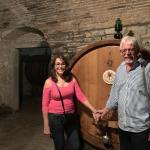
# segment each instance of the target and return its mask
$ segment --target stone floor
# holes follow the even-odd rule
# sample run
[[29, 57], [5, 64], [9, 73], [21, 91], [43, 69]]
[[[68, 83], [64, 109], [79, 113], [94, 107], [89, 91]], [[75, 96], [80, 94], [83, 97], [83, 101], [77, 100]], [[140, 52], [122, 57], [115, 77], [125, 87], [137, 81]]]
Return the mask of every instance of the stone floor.
[[23, 100], [23, 102], [22, 109], [19, 111], [12, 114], [10, 114], [6, 116], [1, 116], [0, 119], [0, 150], [54, 150], [53, 144], [52, 140], [49, 139], [49, 136], [44, 135], [43, 132], [42, 116], [41, 111], [41, 99], [39, 98], [27, 98]]
[[[49, 136], [43, 134], [43, 124], [41, 108], [41, 98], [35, 98], [27, 97], [23, 99], [23, 100], [21, 109], [17, 112], [13, 112], [12, 114], [7, 114], [5, 111], [5, 114], [0, 113], [0, 150], [54, 150], [53, 140], [49, 138]], [[86, 143], [83, 149], [84, 150], [98, 150]]]

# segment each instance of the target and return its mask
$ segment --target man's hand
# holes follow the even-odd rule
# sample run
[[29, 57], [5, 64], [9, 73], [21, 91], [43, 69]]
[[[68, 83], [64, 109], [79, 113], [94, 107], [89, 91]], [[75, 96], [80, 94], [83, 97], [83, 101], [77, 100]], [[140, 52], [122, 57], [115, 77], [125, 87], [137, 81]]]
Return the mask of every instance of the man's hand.
[[100, 114], [100, 118], [103, 120], [105, 120], [105, 116], [107, 115], [110, 110], [111, 109], [109, 109], [105, 107], [105, 108], [99, 110], [96, 112]]

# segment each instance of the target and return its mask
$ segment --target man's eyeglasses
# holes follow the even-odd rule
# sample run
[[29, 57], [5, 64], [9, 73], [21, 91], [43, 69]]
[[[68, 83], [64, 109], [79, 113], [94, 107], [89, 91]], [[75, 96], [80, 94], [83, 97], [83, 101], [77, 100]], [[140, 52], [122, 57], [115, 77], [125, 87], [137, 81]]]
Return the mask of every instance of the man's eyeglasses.
[[122, 54], [126, 54], [128, 52], [132, 54], [136, 51], [135, 50], [134, 48], [130, 49], [121, 49], [120, 51]]

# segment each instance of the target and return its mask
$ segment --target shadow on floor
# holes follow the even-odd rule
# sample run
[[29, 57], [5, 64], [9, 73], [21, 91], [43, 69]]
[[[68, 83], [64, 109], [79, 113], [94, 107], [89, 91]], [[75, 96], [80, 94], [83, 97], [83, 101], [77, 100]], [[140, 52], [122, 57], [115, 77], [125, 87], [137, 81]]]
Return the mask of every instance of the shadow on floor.
[[50, 140], [49, 136], [43, 135], [43, 123], [41, 109], [41, 98], [35, 98], [27, 97], [23, 99], [22, 107], [20, 111], [11, 113], [0, 118], [0, 150], [54, 150], [53, 144], [52, 140]]

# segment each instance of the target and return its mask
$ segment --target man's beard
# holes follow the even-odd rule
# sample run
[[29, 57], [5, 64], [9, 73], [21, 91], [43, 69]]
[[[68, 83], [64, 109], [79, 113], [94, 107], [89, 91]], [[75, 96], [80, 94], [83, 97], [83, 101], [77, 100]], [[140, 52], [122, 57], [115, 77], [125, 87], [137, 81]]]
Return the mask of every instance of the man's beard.
[[134, 63], [134, 59], [132, 58], [127, 58], [123, 61], [127, 64], [133, 64]]

